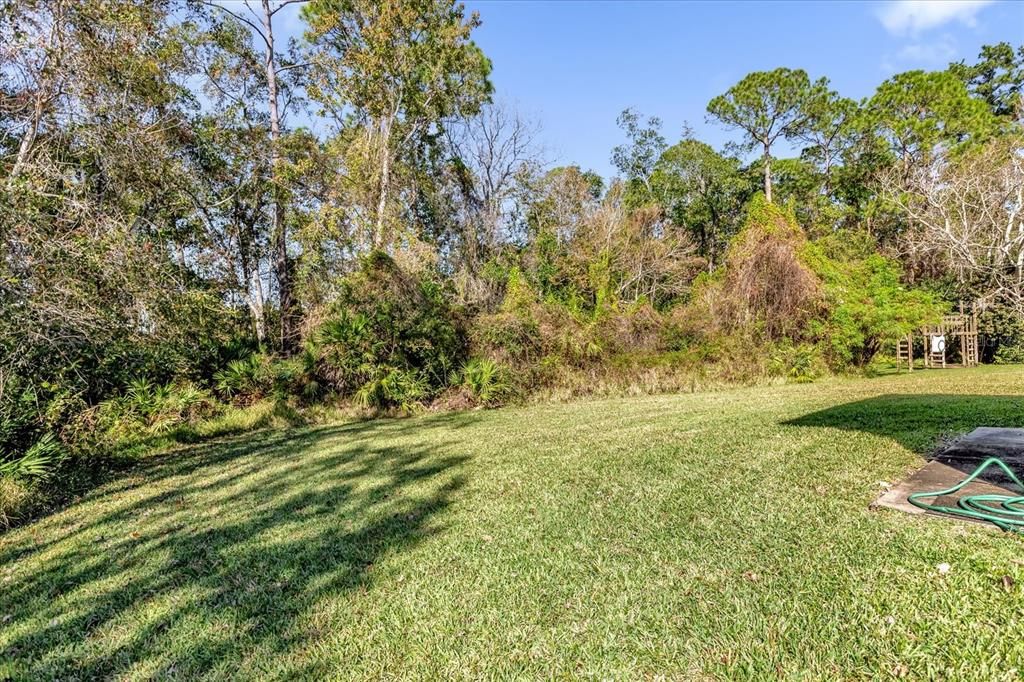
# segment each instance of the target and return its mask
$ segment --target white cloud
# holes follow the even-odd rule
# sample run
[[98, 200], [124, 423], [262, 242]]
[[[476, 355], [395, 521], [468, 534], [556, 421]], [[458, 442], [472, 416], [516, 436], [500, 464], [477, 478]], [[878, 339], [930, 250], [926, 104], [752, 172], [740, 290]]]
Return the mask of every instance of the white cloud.
[[944, 66], [957, 55], [956, 43], [950, 35], [944, 35], [941, 39], [932, 41], [911, 43], [902, 47], [896, 55], [897, 59], [906, 62], [911, 62], [920, 66]]
[[952, 22], [958, 22], [967, 26], [975, 26], [977, 13], [987, 5], [991, 4], [994, 0], [893, 0], [882, 5], [877, 13], [879, 19], [888, 32], [895, 35], [916, 35], [924, 31]]
[[910, 69], [932, 69], [943, 68], [953, 61], [959, 52], [956, 38], [950, 33], [944, 33], [925, 40], [918, 40], [909, 42], [894, 52], [890, 52], [883, 55], [881, 66], [881, 71], [888, 76], [892, 74]]

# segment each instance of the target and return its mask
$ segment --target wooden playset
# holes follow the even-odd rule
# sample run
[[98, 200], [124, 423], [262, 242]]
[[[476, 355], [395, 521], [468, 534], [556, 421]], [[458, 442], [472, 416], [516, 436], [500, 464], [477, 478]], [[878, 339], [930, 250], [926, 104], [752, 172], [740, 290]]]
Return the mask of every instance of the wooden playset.
[[[910, 334], [896, 343], [896, 366], [898, 371], [905, 365], [910, 372], [914, 367], [914, 345], [915, 337], [923, 337], [923, 367], [928, 368], [965, 367], [978, 365], [979, 359], [978, 324], [976, 312], [966, 313], [962, 305], [959, 313], [942, 316], [941, 322], [937, 325], [923, 327], [917, 334]], [[958, 352], [959, 362], [955, 363], [948, 362], [947, 353], [955, 348]]]

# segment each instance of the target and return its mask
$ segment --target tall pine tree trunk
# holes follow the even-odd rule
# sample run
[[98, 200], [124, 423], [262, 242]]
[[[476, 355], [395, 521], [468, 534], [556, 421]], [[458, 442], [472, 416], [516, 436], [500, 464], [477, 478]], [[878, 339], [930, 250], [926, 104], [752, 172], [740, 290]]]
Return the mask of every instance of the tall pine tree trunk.
[[273, 13], [269, 0], [263, 0], [263, 20], [266, 43], [266, 56], [265, 63], [268, 92], [270, 124], [272, 182], [273, 188], [272, 211], [272, 229], [274, 274], [278, 285], [280, 316], [280, 335], [279, 342], [282, 353], [290, 356], [297, 344], [294, 309], [295, 305], [291, 267], [287, 252], [286, 197], [281, 169], [280, 137], [281, 133], [278, 90], [272, 19]]
[[385, 235], [387, 210], [387, 204], [389, 199], [391, 179], [391, 150], [390, 143], [392, 122], [390, 118], [383, 117], [379, 123], [381, 142], [381, 162], [379, 192], [373, 240], [373, 246], [376, 248], [387, 245], [387, 235]]

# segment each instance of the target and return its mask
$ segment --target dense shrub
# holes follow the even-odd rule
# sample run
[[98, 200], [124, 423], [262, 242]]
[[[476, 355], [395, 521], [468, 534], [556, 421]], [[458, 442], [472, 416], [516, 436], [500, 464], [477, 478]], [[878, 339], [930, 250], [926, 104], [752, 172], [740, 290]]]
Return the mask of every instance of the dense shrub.
[[7, 476], [0, 476], [0, 531], [28, 517], [43, 501], [42, 491], [30, 482]]
[[325, 397], [326, 393], [324, 383], [317, 372], [318, 346], [312, 342], [308, 342], [297, 356], [290, 358], [277, 358], [261, 353], [255, 353], [247, 357], [232, 361], [214, 375], [214, 383], [217, 393], [236, 404], [244, 405], [269, 397], [279, 400], [294, 396], [309, 402]]
[[797, 344], [783, 343], [773, 348], [770, 353], [769, 373], [775, 376], [780, 376], [797, 383], [809, 383], [826, 372], [826, 367], [821, 352], [816, 345], [805, 343]]
[[472, 346], [478, 351], [515, 364], [525, 364], [538, 360], [544, 353], [539, 324], [531, 317], [524, 317], [512, 312], [501, 312], [480, 315], [473, 321], [470, 334]]
[[842, 261], [829, 257], [821, 246], [811, 244], [805, 251], [805, 257], [824, 282], [827, 313], [812, 325], [814, 335], [821, 340], [830, 363], [836, 370], [851, 366], [865, 368], [885, 344], [889, 344], [926, 324], [937, 322], [943, 310], [936, 298], [924, 291], [909, 289], [902, 284], [899, 266], [895, 262], [874, 253], [864, 258]]
[[452, 382], [466, 390], [477, 404], [489, 406], [494, 406], [504, 403], [513, 393], [511, 378], [509, 371], [504, 365], [489, 359], [473, 358], [466, 363], [460, 372], [455, 375]]
[[421, 402], [429, 393], [429, 387], [423, 376], [416, 372], [383, 365], [373, 365], [367, 364], [360, 371], [367, 380], [356, 392], [354, 396], [356, 402], [366, 408], [379, 409], [396, 408], [406, 412], [413, 411], [419, 407]]
[[514, 274], [498, 312], [478, 316], [473, 322], [470, 334], [472, 350], [476, 356], [493, 360], [516, 368], [516, 383], [522, 388], [528, 389], [539, 381], [552, 362], [577, 367], [584, 367], [611, 356], [620, 342], [628, 344], [630, 337], [649, 332], [644, 326], [643, 313], [636, 315], [637, 325], [632, 325], [633, 309], [625, 317], [607, 303], [596, 309], [580, 308], [574, 301], [566, 302], [550, 297], [542, 301], [525, 280]]
[[232, 399], [244, 397], [259, 398], [265, 393], [266, 387], [263, 355], [254, 354], [244, 358], [233, 360], [224, 368], [214, 375], [214, 383], [218, 392], [227, 398]]
[[183, 424], [192, 424], [212, 415], [216, 410], [216, 402], [208, 392], [188, 382], [155, 384], [145, 379], [133, 381], [124, 394], [105, 400], [83, 414], [75, 423], [79, 428], [78, 439], [102, 440], [107, 443], [128, 440], [137, 436], [165, 434]]
[[1024, 364], [1024, 342], [1016, 345], [1003, 344], [999, 346], [998, 350], [995, 352], [993, 360], [995, 364]]
[[24, 451], [42, 435], [45, 419], [47, 401], [42, 392], [15, 375], [8, 379], [0, 396], [0, 452], [14, 453]]
[[447, 293], [437, 279], [426, 273], [405, 273], [386, 253], [374, 252], [365, 258], [359, 271], [345, 278], [341, 284], [339, 297], [317, 335], [317, 358], [324, 376], [341, 395], [357, 395], [360, 402], [373, 407], [405, 406], [435, 394], [445, 386], [449, 374], [461, 365], [466, 352], [466, 336], [460, 316], [449, 303]]
[[1024, 320], [1010, 302], [995, 299], [979, 312], [978, 319], [982, 343], [980, 348], [982, 361], [1003, 364], [1024, 363]]

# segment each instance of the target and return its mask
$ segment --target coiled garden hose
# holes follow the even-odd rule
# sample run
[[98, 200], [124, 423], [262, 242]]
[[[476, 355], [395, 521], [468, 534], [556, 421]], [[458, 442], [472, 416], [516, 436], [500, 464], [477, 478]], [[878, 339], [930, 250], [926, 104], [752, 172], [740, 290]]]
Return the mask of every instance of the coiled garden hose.
[[942, 513], [976, 519], [993, 523], [1004, 531], [1024, 532], [1024, 495], [983, 494], [963, 496], [959, 498], [955, 507], [937, 505], [924, 502], [920, 498], [936, 498], [956, 493], [977, 478], [990, 467], [999, 467], [1019, 488], [1024, 489], [1024, 484], [1001, 459], [993, 457], [986, 460], [968, 477], [953, 487], [939, 491], [914, 493], [908, 496], [908, 502], [922, 509]]

